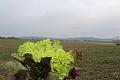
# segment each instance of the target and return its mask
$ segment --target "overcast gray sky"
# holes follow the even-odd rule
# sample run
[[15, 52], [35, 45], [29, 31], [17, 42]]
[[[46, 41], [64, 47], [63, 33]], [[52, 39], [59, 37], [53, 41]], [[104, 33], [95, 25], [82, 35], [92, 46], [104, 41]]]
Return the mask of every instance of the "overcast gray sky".
[[0, 36], [32, 36], [51, 37], [59, 37], [57, 38], [66, 37], [81, 37], [85, 36], [90, 37], [109, 38], [120, 35], [120, 0], [0, 0]]

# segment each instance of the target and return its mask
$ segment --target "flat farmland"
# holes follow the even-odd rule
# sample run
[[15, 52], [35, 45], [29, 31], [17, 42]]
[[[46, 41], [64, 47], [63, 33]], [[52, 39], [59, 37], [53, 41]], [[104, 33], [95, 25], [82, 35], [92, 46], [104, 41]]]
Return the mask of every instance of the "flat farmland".
[[[79, 65], [81, 70], [80, 73], [80, 78], [77, 80], [120, 80], [120, 46], [116, 46], [116, 45], [112, 43], [100, 42], [87, 42], [71, 41], [61, 41], [62, 47], [63, 45], [64, 50], [68, 51], [76, 49], [78, 49], [82, 51], [84, 56], [83, 55], [83, 59], [77, 65], [78, 67]], [[6, 61], [7, 62], [13, 60], [12, 56], [11, 58], [11, 53], [15, 53], [16, 52], [19, 45], [25, 42], [26, 42], [26, 40], [22, 40], [6, 39], [0, 39], [0, 80], [9, 80], [9, 78], [12, 74], [4, 69], [4, 65]]]
[[68, 51], [71, 50], [77, 49], [82, 50], [82, 51], [84, 55], [82, 60], [78, 66], [80, 66], [81, 70], [81, 72], [79, 80], [120, 80], [120, 46], [116, 46], [116, 45], [112, 43], [100, 42], [83, 42], [67, 41], [63, 41], [62, 44], [64, 47], [64, 49]]

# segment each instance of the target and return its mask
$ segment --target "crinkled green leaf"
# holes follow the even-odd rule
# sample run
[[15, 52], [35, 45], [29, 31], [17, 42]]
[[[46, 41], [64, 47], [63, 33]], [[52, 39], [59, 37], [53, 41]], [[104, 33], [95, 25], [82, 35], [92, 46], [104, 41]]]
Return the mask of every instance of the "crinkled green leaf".
[[21, 57], [23, 57], [24, 54], [29, 53], [33, 55], [33, 60], [34, 58], [35, 62], [40, 62], [41, 58], [46, 57], [52, 57], [51, 62], [51, 66], [52, 72], [58, 73], [59, 75], [59, 79], [61, 79], [61, 80], [66, 76], [68, 76], [69, 72], [72, 67], [70, 65], [73, 61], [74, 63], [74, 56], [69, 52], [65, 52], [60, 44], [60, 42], [55, 40], [56, 41], [51, 42], [53, 41], [50, 41], [50, 39], [45, 39], [47, 40], [39, 41], [35, 43], [29, 41], [19, 46], [18, 51], [19, 58], [16, 54], [12, 54], [13, 56], [21, 60], [22, 60]]

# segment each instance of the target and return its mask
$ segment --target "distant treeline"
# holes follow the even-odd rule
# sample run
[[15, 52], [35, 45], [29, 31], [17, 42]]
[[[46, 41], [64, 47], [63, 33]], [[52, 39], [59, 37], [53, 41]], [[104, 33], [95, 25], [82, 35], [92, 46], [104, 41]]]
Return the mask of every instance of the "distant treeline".
[[12, 37], [0, 37], [0, 39], [18, 39], [20, 38]]

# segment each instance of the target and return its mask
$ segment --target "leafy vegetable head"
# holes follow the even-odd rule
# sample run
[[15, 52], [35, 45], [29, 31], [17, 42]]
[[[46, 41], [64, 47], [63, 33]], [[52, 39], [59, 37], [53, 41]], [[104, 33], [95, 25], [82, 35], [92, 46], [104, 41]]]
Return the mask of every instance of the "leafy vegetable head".
[[70, 69], [72, 68], [71, 63], [75, 62], [74, 61], [74, 57], [70, 52], [66, 52], [64, 51], [62, 46], [61, 46], [59, 41], [54, 40], [53, 42], [51, 41], [49, 40], [51, 39], [45, 39], [47, 40], [39, 41], [35, 43], [29, 41], [19, 46], [18, 51], [18, 53], [14, 54], [11, 55], [19, 59], [19, 60], [23, 60], [20, 58], [24, 58], [22, 57], [27, 53], [28, 53], [32, 54], [33, 58], [35, 61], [36, 62], [40, 62], [41, 60], [41, 58], [48, 57], [52, 57], [51, 62], [51, 66], [52, 72], [54, 72], [58, 74], [60, 80], [61, 80], [65, 77], [68, 76]]

